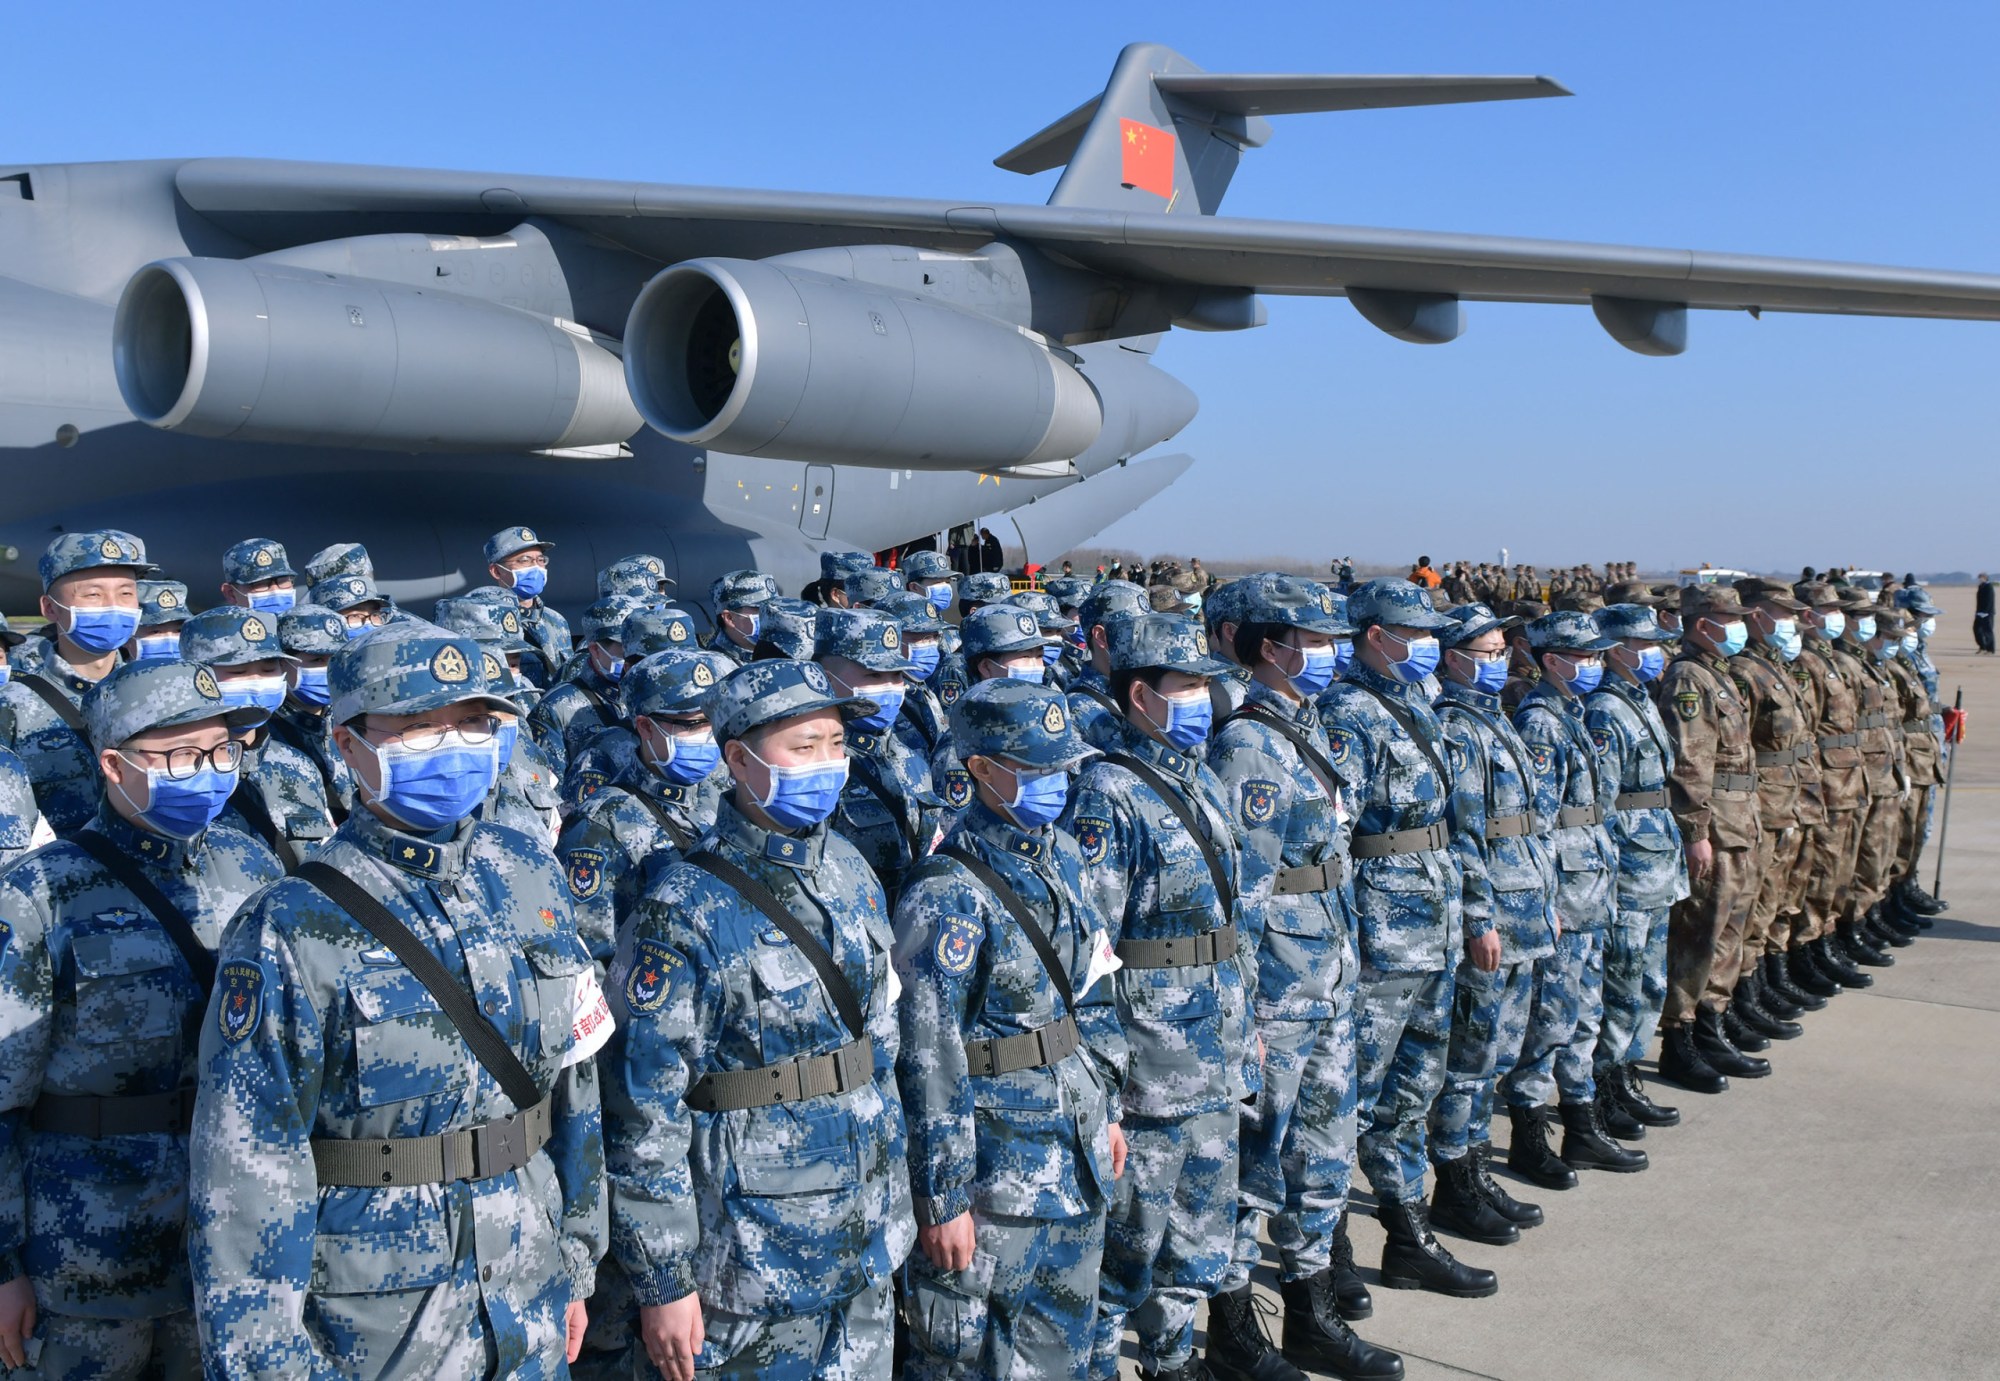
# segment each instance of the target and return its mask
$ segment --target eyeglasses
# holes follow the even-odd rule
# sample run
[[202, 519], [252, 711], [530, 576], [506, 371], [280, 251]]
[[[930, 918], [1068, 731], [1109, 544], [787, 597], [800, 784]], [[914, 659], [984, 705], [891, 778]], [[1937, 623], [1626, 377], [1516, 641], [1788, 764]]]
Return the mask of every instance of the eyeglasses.
[[455, 734], [460, 741], [470, 746], [484, 745], [493, 738], [499, 725], [497, 716], [483, 715], [451, 725], [420, 723], [383, 738], [369, 740], [384, 746], [400, 746], [416, 751], [429, 751], [442, 745], [448, 735]]
[[534, 567], [549, 567], [549, 561], [547, 555], [539, 552], [527, 552], [508, 558], [500, 564], [507, 569], [518, 570]]
[[188, 780], [209, 766], [219, 773], [234, 773], [239, 766], [243, 755], [243, 744], [231, 739], [213, 749], [206, 750], [189, 746], [163, 751], [135, 748], [122, 748], [118, 750], [125, 757], [136, 760], [141, 758], [165, 760], [167, 775], [174, 780]]
[[353, 627], [370, 626], [381, 627], [386, 625], [387, 615], [385, 611], [347, 610], [343, 616], [348, 626]]

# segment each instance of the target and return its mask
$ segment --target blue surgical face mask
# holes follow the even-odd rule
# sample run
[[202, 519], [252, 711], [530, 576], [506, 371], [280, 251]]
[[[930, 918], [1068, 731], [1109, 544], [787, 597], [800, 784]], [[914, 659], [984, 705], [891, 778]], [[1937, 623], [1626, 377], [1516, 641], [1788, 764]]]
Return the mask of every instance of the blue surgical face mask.
[[225, 705], [231, 708], [252, 707], [269, 714], [274, 712], [282, 705], [287, 689], [287, 682], [283, 675], [227, 679], [216, 679]]
[[1776, 645], [1776, 649], [1784, 662], [1795, 661], [1803, 652], [1803, 638], [1795, 623], [1787, 622], [1787, 627], [1783, 629], [1780, 641]]
[[547, 566], [535, 565], [512, 571], [512, 588], [520, 598], [530, 600], [540, 597], [546, 587], [549, 573]]
[[[163, 768], [144, 767], [148, 785], [148, 806], [135, 814], [137, 819], [147, 827], [163, 835], [187, 841], [200, 833], [223, 811], [239, 782], [237, 771], [223, 772], [208, 766], [185, 780], [173, 780]], [[133, 806], [137, 804], [121, 784], [114, 788]], [[121, 753], [130, 767], [142, 766]]]
[[274, 589], [269, 591], [253, 592], [248, 597], [248, 607], [254, 611], [279, 616], [295, 607], [297, 600], [296, 591], [292, 589]]
[[1717, 645], [1717, 652], [1724, 657], [1732, 657], [1742, 652], [1747, 645], [1748, 637], [1747, 625], [1739, 620], [1722, 625], [1725, 634]]
[[757, 641], [761, 631], [761, 615], [751, 610], [733, 610], [728, 611], [736, 620], [747, 623], [747, 627], [737, 626], [733, 631], [753, 647]]
[[1389, 670], [1396, 679], [1406, 684], [1414, 684], [1423, 680], [1435, 671], [1441, 655], [1439, 642], [1435, 637], [1421, 636], [1405, 641], [1385, 631], [1385, 636], [1389, 641], [1400, 643], [1404, 649], [1403, 658], [1389, 662]]
[[1053, 823], [1061, 816], [1068, 800], [1068, 773], [1060, 769], [1032, 776], [1026, 775], [1024, 769], [1015, 768], [1017, 789], [1007, 812], [1017, 824], [1026, 829], [1041, 828]]
[[114, 652], [132, 640], [137, 630], [140, 616], [136, 607], [76, 608], [51, 600], [52, 605], [70, 615], [70, 626], [62, 632], [75, 645], [87, 651], [98, 654]]
[[1895, 658], [1900, 650], [1900, 642], [1893, 638], [1885, 638], [1874, 650], [1875, 654], [1879, 660], [1886, 662]]
[[931, 606], [941, 615], [950, 608], [953, 598], [953, 586], [948, 582], [930, 585], [926, 589], [926, 597]]
[[919, 682], [928, 682], [936, 672], [941, 658], [939, 641], [929, 640], [921, 643], [905, 644], [905, 654], [914, 665], [914, 670], [907, 674]]
[[297, 683], [293, 690], [294, 695], [302, 702], [320, 707], [328, 706], [330, 700], [329, 671], [327, 666], [311, 667], [297, 668]]
[[818, 825], [831, 814], [847, 781], [849, 765], [845, 755], [830, 762], [792, 766], [774, 766], [746, 747], [748, 755], [767, 769], [770, 779], [764, 797], [752, 797], [764, 813], [783, 829], [800, 829]]
[[1335, 661], [1335, 673], [1337, 677], [1351, 664], [1353, 653], [1353, 644], [1351, 640], [1339, 640], [1334, 643]]
[[880, 733], [890, 728], [894, 723], [904, 702], [905, 694], [901, 687], [887, 688], [853, 689], [851, 693], [875, 702], [876, 708], [872, 713], [849, 720], [851, 726], [864, 732]]
[[[597, 652], [593, 651], [590, 664], [606, 679], [615, 683], [621, 679], [626, 660], [622, 657], [610, 658], [608, 652], [604, 653], [605, 660], [600, 664]], [[597, 648], [603, 645], [592, 645]]]
[[376, 759], [383, 783], [373, 797], [390, 813], [416, 830], [430, 832], [444, 829], [466, 818], [490, 794], [497, 780], [499, 768], [497, 740], [492, 739], [480, 744], [467, 744], [453, 732], [436, 749], [416, 750], [399, 745], [379, 746], [357, 734], [356, 741], [365, 744]]
[[503, 773], [509, 768], [519, 737], [519, 722], [502, 718], [495, 729], [494, 741], [497, 751], [498, 771]]
[[1874, 617], [1864, 615], [1857, 619], [1854, 629], [1857, 641], [1865, 643], [1873, 640], [1876, 632], [1876, 621]]
[[1762, 640], [1769, 646], [1776, 650], [1781, 650], [1788, 638], [1796, 638], [1798, 633], [1796, 620], [1791, 619], [1773, 619], [1774, 629], [1769, 635], [1763, 635]]
[[1925, 617], [1922, 621], [1920, 627], [1922, 636], [1927, 639], [1935, 635], [1937, 627], [1937, 621], [1935, 617]]
[[644, 750], [645, 760], [666, 779], [678, 785], [691, 785], [704, 780], [712, 774], [721, 761], [721, 753], [712, 731], [704, 728], [699, 734], [680, 735], [671, 733], [664, 736], [669, 747], [665, 757], [656, 754], [648, 744]]
[[1279, 669], [1286, 674], [1294, 690], [1307, 699], [1315, 697], [1331, 684], [1337, 667], [1337, 656], [1333, 647], [1307, 649], [1287, 648], [1298, 655], [1298, 669], [1295, 673], [1287, 668], [1288, 657], [1279, 663]]
[[1571, 695], [1581, 697], [1590, 694], [1601, 684], [1603, 671], [1600, 663], [1581, 662], [1559, 654], [1560, 660], [1570, 666], [1571, 674], [1567, 677], [1556, 677]]
[[1473, 688], [1487, 694], [1499, 694], [1506, 684], [1508, 676], [1508, 660], [1505, 654], [1490, 658], [1475, 658]]
[[137, 655], [139, 660], [180, 660], [179, 636], [173, 633], [141, 635], [137, 640]]
[[1060, 660], [1062, 649], [1061, 644], [1052, 644], [1043, 648], [1043, 657], [1045, 665], [1053, 665]]
[[1900, 640], [1900, 647], [1906, 653], [1914, 653], [1918, 646], [1918, 637], [1914, 632], [1902, 636]]
[[374, 625], [364, 622], [347, 625], [345, 632], [347, 640], [352, 641], [359, 639], [374, 629]]
[[1823, 639], [1830, 641], [1839, 639], [1845, 630], [1846, 617], [1843, 611], [1832, 611], [1820, 614], [1821, 623], [1818, 632]]
[[1206, 687], [1179, 695], [1164, 697], [1168, 706], [1168, 719], [1163, 725], [1141, 710], [1147, 722], [1160, 731], [1163, 737], [1176, 748], [1184, 752], [1191, 751], [1208, 738], [1212, 727], [1213, 707]]
[[1636, 675], [1639, 682], [1648, 683], [1658, 678], [1663, 672], [1666, 662], [1665, 650], [1658, 646], [1650, 646], [1639, 650]]
[[0, 663], [0, 687], [3, 687], [11, 681], [12, 675], [12, 669], [11, 664]]
[[1046, 665], [1042, 663], [1032, 664], [1011, 664], [1007, 666], [1006, 678], [1032, 682], [1036, 684], [1044, 684], [1046, 677]]

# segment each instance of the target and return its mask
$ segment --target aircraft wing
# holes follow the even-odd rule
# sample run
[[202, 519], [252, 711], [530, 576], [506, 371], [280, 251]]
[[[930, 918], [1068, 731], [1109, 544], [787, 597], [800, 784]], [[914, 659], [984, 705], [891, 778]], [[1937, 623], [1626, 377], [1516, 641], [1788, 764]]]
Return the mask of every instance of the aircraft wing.
[[1400, 297], [1585, 304], [1622, 301], [1708, 308], [2000, 320], [2000, 275], [1889, 267], [1724, 253], [1063, 206], [979, 205], [944, 201], [727, 189], [224, 158], [193, 160], [178, 168], [176, 186], [192, 211], [267, 250], [339, 235], [425, 229], [477, 234], [502, 232], [533, 215], [596, 234], [663, 263], [712, 254], [756, 258], [820, 246], [889, 243], [968, 251], [999, 236], [1028, 243], [1057, 258], [1116, 278], [1175, 287], [1298, 295], [1352, 295], [1372, 321], [1367, 295]]

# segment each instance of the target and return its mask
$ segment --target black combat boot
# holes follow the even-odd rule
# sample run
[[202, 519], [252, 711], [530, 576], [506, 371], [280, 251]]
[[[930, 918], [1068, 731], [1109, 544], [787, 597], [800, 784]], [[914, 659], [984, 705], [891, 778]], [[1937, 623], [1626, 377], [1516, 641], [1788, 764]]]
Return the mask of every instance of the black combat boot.
[[1766, 992], [1778, 992], [1795, 1008], [1802, 1012], [1823, 1010], [1826, 1005], [1826, 996], [1808, 991], [1794, 980], [1790, 968], [1790, 955], [1797, 951], [1791, 951], [1785, 954], [1772, 953], [1765, 956], [1763, 961]]
[[1372, 1296], [1357, 1271], [1352, 1243], [1348, 1231], [1348, 1212], [1344, 1209], [1337, 1225], [1331, 1248], [1331, 1268], [1333, 1289], [1340, 1317], [1349, 1322], [1364, 1320], [1372, 1316]]
[[1636, 1062], [1628, 1062], [1612, 1067], [1614, 1087], [1624, 1107], [1636, 1121], [1650, 1127], [1670, 1127], [1680, 1124], [1680, 1115], [1678, 1109], [1656, 1103], [1647, 1093]]
[[1733, 995], [1721, 1015], [1721, 1029], [1735, 1049], [1745, 1052], [1759, 1052], [1770, 1048], [1770, 1040], [1750, 1026], [1744, 1017], [1739, 985], [1739, 992]]
[[1693, 1025], [1662, 1026], [1662, 1052], [1658, 1065], [1660, 1077], [1691, 1091], [1706, 1094], [1718, 1094], [1728, 1090], [1728, 1079], [1706, 1059], [1696, 1042]]
[[1438, 1162], [1434, 1165], [1436, 1184], [1429, 1219], [1434, 1226], [1454, 1232], [1471, 1240], [1491, 1245], [1508, 1245], [1518, 1241], [1520, 1234], [1517, 1226], [1488, 1202], [1480, 1190], [1472, 1155], [1468, 1154], [1457, 1159]]
[[1576, 1187], [1578, 1181], [1574, 1171], [1554, 1154], [1549, 1144], [1547, 1126], [1549, 1111], [1544, 1105], [1530, 1108], [1509, 1107], [1512, 1135], [1508, 1157], [1509, 1167], [1538, 1185], [1552, 1190], [1566, 1190]]
[[1899, 881], [1897, 890], [1898, 900], [1905, 909], [1926, 917], [1937, 915], [1948, 909], [1948, 904], [1922, 889], [1912, 872]]
[[1871, 909], [1863, 921], [1862, 934], [1878, 948], [1902, 948], [1911, 946], [1914, 942], [1914, 935], [1898, 928], [1891, 919], [1893, 903], [1885, 902]]
[[1823, 970], [1812, 941], [1795, 943], [1786, 954], [1786, 969], [1796, 989], [1824, 1002], [1842, 991], [1839, 982]]
[[1647, 1168], [1649, 1161], [1644, 1151], [1623, 1147], [1609, 1136], [1599, 1114], [1598, 1102], [1593, 1100], [1586, 1102], [1563, 1102], [1560, 1109], [1565, 1131], [1562, 1149], [1562, 1159], [1576, 1169], [1590, 1168], [1625, 1173], [1641, 1171]]
[[1267, 1302], [1256, 1298], [1252, 1286], [1247, 1283], [1237, 1290], [1217, 1294], [1210, 1299], [1204, 1359], [1211, 1374], [1220, 1381], [1306, 1381], [1303, 1373], [1282, 1355], [1269, 1336], [1259, 1309], [1276, 1312]]
[[1490, 1174], [1488, 1163], [1491, 1153], [1490, 1143], [1481, 1143], [1470, 1148], [1469, 1157], [1473, 1163], [1476, 1181], [1487, 1203], [1516, 1226], [1523, 1229], [1541, 1225], [1546, 1218], [1540, 1206], [1515, 1199]]
[[1211, 1381], [1213, 1374], [1199, 1357], [1191, 1355], [1185, 1362], [1174, 1368], [1150, 1372], [1141, 1366], [1139, 1374], [1143, 1381]]
[[1823, 935], [1813, 942], [1814, 957], [1823, 972], [1843, 989], [1864, 989], [1872, 986], [1873, 978], [1850, 961], [1838, 945], [1833, 935]]
[[1761, 971], [1754, 971], [1740, 981], [1737, 996], [1740, 1017], [1760, 1034], [1775, 1040], [1793, 1040], [1803, 1034], [1803, 1027], [1773, 1011], [1768, 1004], [1769, 994], [1763, 983]]
[[1928, 924], [1924, 919], [1894, 899], [1892, 894], [1892, 901], [1884, 905], [1881, 911], [1881, 920], [1888, 929], [1896, 935], [1911, 939], [1921, 935]]
[[1859, 922], [1845, 922], [1840, 925], [1838, 932], [1839, 943], [1847, 957], [1855, 963], [1866, 967], [1883, 968], [1894, 966], [1895, 960], [1884, 950], [1878, 949], [1861, 934]]
[[1643, 1139], [1648, 1129], [1625, 1106], [1616, 1087], [1612, 1069], [1606, 1069], [1595, 1073], [1595, 1098], [1599, 1119], [1609, 1135], [1619, 1140], [1627, 1141]]
[[1381, 1269], [1382, 1284], [1394, 1289], [1423, 1289], [1459, 1298], [1481, 1298], [1497, 1293], [1497, 1277], [1493, 1272], [1460, 1264], [1429, 1230], [1425, 1203], [1420, 1200], [1412, 1203], [1388, 1202], [1378, 1206], [1377, 1215], [1387, 1230]]
[[1724, 1015], [1698, 1003], [1693, 1036], [1695, 1047], [1710, 1066], [1720, 1073], [1731, 1077], [1752, 1078], [1767, 1077], [1772, 1071], [1768, 1061], [1745, 1053], [1734, 1043], [1726, 1029]]
[[1354, 1381], [1396, 1381], [1405, 1374], [1400, 1355], [1360, 1340], [1341, 1316], [1331, 1273], [1324, 1271], [1301, 1280], [1280, 1282], [1284, 1302], [1283, 1357], [1299, 1366]]
[[1773, 981], [1772, 976], [1774, 954], [1767, 953], [1759, 958], [1755, 975], [1757, 980], [1756, 1003], [1764, 1012], [1783, 1021], [1793, 1021], [1803, 1014], [1804, 1006], [1793, 1000], [1787, 986]]

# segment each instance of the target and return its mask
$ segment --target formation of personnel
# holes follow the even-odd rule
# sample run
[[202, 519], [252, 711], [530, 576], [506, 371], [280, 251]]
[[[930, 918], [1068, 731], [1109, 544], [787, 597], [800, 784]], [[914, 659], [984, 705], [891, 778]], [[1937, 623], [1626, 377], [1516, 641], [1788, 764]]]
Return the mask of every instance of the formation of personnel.
[[[35, 1377], [1113, 1377], [1128, 1333], [1147, 1378], [1399, 1378], [1403, 1361], [1352, 1331], [1374, 1309], [1346, 1230], [1357, 1165], [1385, 1229], [1382, 1286], [1492, 1296], [1497, 1272], [1458, 1259], [1437, 1234], [1503, 1247], [1548, 1217], [1491, 1174], [1494, 1112], [1509, 1120], [1508, 1167], [1548, 1191], [1649, 1164], [1636, 1142], [1679, 1121], [1638, 1072], [1658, 1034], [1660, 1078], [1702, 1095], [1773, 1072], [1763, 1053], [1933, 924], [1915, 871], [1958, 714], [1941, 710], [1926, 648], [1938, 610], [1915, 584], [1880, 599], [1814, 579], [1656, 589], [1633, 579], [1451, 604], [1409, 579], [1333, 588], [1273, 571], [1226, 582], [1162, 567], [1155, 585], [1060, 576], [1027, 593], [922, 552], [887, 570], [863, 553], [827, 553], [808, 602], [751, 569], [715, 580], [698, 612], [643, 553], [606, 566], [574, 625], [543, 602], [553, 545], [521, 526], [486, 544], [490, 583], [415, 614], [384, 596], [358, 543], [327, 548], [295, 570], [279, 542], [251, 538], [223, 555], [222, 603], [198, 613], [128, 532], [62, 534], [41, 558], [43, 632], [5, 635], [0, 769], [0, 1364]], [[1268, 1238], [1284, 1304], [1275, 1338], [1251, 1289]]]

